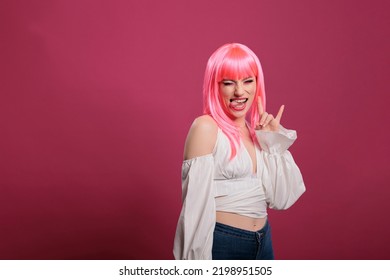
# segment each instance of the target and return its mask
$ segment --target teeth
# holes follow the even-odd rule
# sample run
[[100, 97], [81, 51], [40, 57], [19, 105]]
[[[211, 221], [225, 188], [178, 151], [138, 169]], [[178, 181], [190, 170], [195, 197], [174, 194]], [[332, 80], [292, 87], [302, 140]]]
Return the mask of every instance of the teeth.
[[239, 100], [232, 100], [235, 102], [240, 103], [244, 103], [248, 100], [246, 99], [241, 99]]

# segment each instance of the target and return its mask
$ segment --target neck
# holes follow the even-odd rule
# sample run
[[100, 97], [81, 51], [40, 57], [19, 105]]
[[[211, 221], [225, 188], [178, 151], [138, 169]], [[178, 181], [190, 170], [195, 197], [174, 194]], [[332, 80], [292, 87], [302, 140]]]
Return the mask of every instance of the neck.
[[246, 127], [246, 123], [245, 120], [240, 121], [242, 120], [238, 121], [235, 121], [235, 125], [239, 128], [245, 128]]

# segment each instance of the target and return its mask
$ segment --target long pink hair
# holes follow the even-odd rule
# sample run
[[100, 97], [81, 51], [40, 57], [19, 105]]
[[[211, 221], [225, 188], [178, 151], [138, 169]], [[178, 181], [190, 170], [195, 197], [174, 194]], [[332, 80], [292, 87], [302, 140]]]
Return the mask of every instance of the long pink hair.
[[264, 78], [262, 68], [258, 57], [247, 46], [237, 43], [232, 43], [224, 45], [216, 50], [209, 59], [206, 67], [203, 88], [203, 98], [204, 106], [203, 113], [211, 116], [222, 130], [227, 136], [231, 145], [231, 155], [230, 159], [234, 158], [240, 145], [240, 136], [239, 129], [234, 123], [226, 114], [223, 107], [219, 84], [224, 79], [230, 79], [237, 80], [252, 76], [256, 76], [257, 87], [253, 103], [250, 109], [249, 129], [252, 139], [256, 145], [260, 146], [255, 135], [255, 126], [259, 119], [258, 102], [258, 97], [260, 97], [264, 110], [266, 104], [265, 99]]

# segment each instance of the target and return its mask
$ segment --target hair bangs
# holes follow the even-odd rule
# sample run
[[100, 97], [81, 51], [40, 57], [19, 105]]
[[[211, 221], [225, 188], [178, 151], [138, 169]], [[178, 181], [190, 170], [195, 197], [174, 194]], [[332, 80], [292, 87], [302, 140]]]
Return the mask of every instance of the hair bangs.
[[239, 47], [234, 47], [229, 50], [223, 60], [217, 79], [220, 81], [224, 79], [240, 80], [249, 77], [253, 77], [251, 76], [257, 77], [258, 73], [257, 72], [256, 62], [251, 55], [247, 53]]

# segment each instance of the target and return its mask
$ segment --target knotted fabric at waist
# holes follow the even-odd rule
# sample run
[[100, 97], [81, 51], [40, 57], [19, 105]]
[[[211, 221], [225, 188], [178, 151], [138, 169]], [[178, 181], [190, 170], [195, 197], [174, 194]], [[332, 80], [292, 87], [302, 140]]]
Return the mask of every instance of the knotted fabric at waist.
[[259, 179], [254, 177], [247, 177], [243, 178], [214, 180], [214, 190], [216, 206], [216, 211], [220, 211], [233, 213], [254, 218], [263, 218], [267, 216], [267, 205], [264, 190]]

